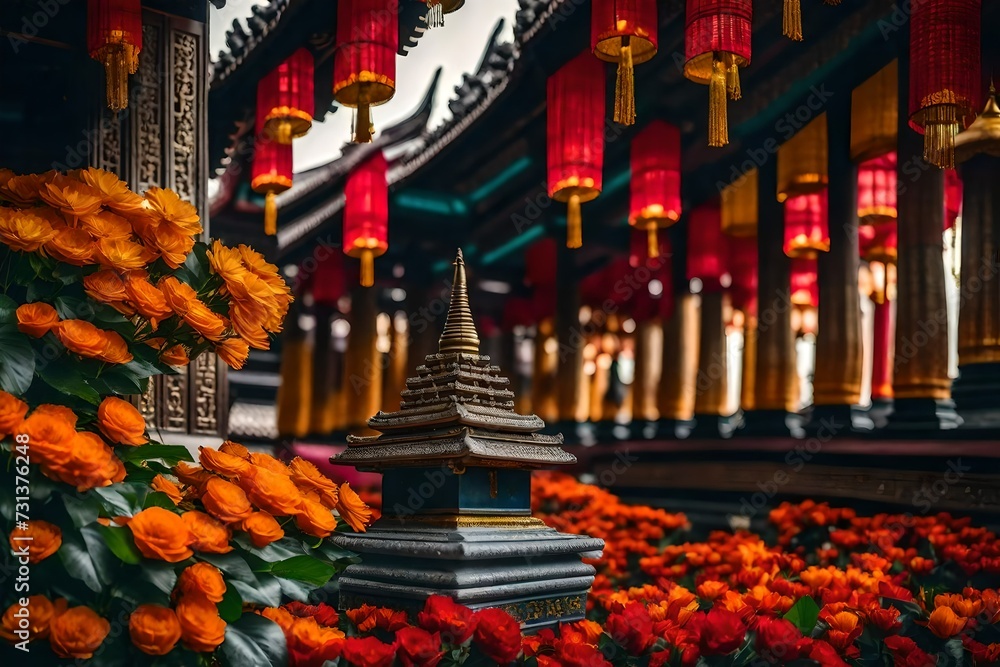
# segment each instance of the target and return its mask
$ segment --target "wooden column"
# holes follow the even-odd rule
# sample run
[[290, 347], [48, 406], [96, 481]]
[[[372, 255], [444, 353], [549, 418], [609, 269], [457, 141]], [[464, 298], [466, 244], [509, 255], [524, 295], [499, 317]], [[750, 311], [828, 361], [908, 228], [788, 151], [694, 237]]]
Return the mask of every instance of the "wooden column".
[[743, 332], [743, 337], [740, 404], [740, 408], [745, 412], [752, 411], [755, 407], [756, 360], [757, 346], [757, 316], [745, 315], [745, 322]]
[[282, 341], [280, 372], [280, 382], [277, 393], [277, 429], [280, 438], [288, 440], [304, 436], [310, 432], [312, 399], [313, 341], [313, 334], [301, 328], [299, 324], [303, 306], [298, 302], [294, 302], [290, 310]]
[[378, 361], [376, 320], [378, 312], [376, 289], [354, 286], [351, 293], [350, 331], [345, 361], [344, 391], [345, 401], [345, 428], [353, 433], [372, 434], [366, 425], [368, 419], [376, 413], [381, 406], [382, 367]]
[[[697, 373], [698, 347], [698, 310], [695, 296], [686, 289], [675, 295], [674, 313], [664, 324], [662, 356], [662, 367], [657, 397], [659, 420], [658, 437], [676, 437], [678, 427], [687, 427], [694, 413], [695, 377]], [[665, 289], [669, 289], [671, 285], [665, 285]]]
[[893, 339], [892, 313], [893, 307], [888, 295], [876, 295], [874, 299], [872, 361], [871, 398], [873, 405], [891, 403], [893, 399], [892, 381]]
[[391, 315], [389, 332], [390, 348], [384, 373], [382, 393], [382, 411], [396, 411], [400, 409], [401, 393], [405, 388], [405, 381], [420, 363], [411, 363], [408, 352], [409, 346], [409, 327], [404, 323], [397, 323], [395, 316]]
[[727, 374], [728, 370], [724, 310], [728, 297], [725, 292], [712, 290], [701, 295], [698, 365], [695, 383], [694, 417], [695, 421], [692, 437], [717, 437], [728, 433]]
[[331, 325], [335, 310], [332, 305], [315, 303], [313, 310], [316, 321], [313, 338], [312, 370], [313, 369], [309, 433], [315, 434], [329, 434], [334, 428], [337, 413], [335, 397], [339, 388], [333, 381], [340, 378], [337, 372], [337, 356], [334, 349]]

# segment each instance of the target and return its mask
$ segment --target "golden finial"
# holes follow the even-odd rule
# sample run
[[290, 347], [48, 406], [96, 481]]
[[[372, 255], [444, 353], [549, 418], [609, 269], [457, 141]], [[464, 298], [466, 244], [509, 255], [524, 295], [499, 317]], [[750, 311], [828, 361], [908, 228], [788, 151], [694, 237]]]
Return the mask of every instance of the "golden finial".
[[469, 305], [466, 273], [462, 250], [458, 249], [457, 256], [454, 264], [455, 268], [454, 277], [449, 308], [443, 332], [439, 341], [439, 353], [454, 353], [479, 354], [479, 338], [474, 323]]
[[983, 111], [967, 129], [959, 133], [956, 138], [956, 162], [963, 162], [978, 154], [983, 153], [995, 156], [1000, 156], [1000, 107], [997, 103], [996, 90], [991, 79], [988, 97]]

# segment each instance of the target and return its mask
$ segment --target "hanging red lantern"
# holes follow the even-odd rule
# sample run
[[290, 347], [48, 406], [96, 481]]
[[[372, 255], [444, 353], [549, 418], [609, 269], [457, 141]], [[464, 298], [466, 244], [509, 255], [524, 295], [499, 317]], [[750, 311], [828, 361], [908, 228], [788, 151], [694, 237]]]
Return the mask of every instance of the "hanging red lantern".
[[819, 252], [829, 252], [830, 240], [828, 222], [827, 189], [820, 192], [792, 197], [785, 200], [785, 237], [784, 252], [788, 257], [812, 257]]
[[645, 231], [648, 237], [647, 252], [649, 257], [657, 257], [659, 245], [657, 238], [657, 228], [670, 226], [678, 221], [681, 213], [680, 170], [681, 151], [679, 128], [662, 121], [655, 121], [637, 134], [631, 143], [630, 224], [637, 229]]
[[389, 101], [394, 96], [396, 72], [395, 60], [398, 47], [398, 26], [395, 17], [397, 0], [339, 0], [337, 8], [337, 48], [334, 59], [334, 76], [333, 93], [336, 100], [346, 107], [357, 109], [353, 139], [354, 143], [366, 143], [372, 140], [373, 128], [369, 108]]
[[543, 286], [555, 285], [557, 268], [557, 252], [556, 241], [551, 238], [544, 238], [531, 245], [525, 253], [525, 283], [534, 286], [544, 285]]
[[879, 262], [887, 264], [895, 264], [897, 260], [897, 222], [893, 220], [873, 225], [864, 225], [859, 227], [859, 251], [861, 259], [871, 262]]
[[954, 169], [954, 140], [959, 130], [974, 119], [981, 98], [980, 87], [981, 0], [935, 0], [931, 2], [914, 3], [910, 20], [910, 51], [909, 103], [910, 127], [924, 135], [924, 160], [941, 168]]
[[517, 297], [513, 297], [508, 299], [504, 302], [504, 306], [501, 327], [505, 331], [512, 331], [516, 327], [529, 327], [535, 323], [534, 314], [531, 300], [526, 298]]
[[370, 287], [374, 284], [374, 259], [385, 253], [388, 247], [387, 231], [388, 225], [388, 199], [387, 162], [382, 152], [378, 151], [351, 171], [346, 182], [343, 232], [344, 236], [343, 248], [346, 255], [361, 259], [361, 286]]
[[[313, 296], [314, 303], [332, 308], [337, 307], [339, 300], [346, 294], [343, 256], [338, 253], [328, 253], [325, 258], [316, 262], [315, 268], [311, 274], [306, 276], [309, 288]], [[304, 268], [300, 266], [300, 275], [304, 274]]]
[[128, 106], [128, 75], [136, 73], [143, 44], [141, 5], [140, 0], [88, 0], [87, 29], [87, 45], [90, 56], [104, 65], [106, 72], [106, 94], [108, 107], [116, 113]]
[[314, 57], [308, 49], [300, 48], [285, 61], [259, 81], [257, 89], [257, 130], [259, 134], [265, 134], [282, 144], [289, 144], [294, 139], [305, 135], [311, 129], [314, 113]]
[[755, 316], [757, 312], [758, 264], [758, 245], [756, 236], [730, 237], [728, 243], [729, 255], [728, 264], [732, 280], [730, 289], [732, 306], [748, 315]]
[[963, 190], [963, 183], [957, 171], [953, 169], [949, 169], [945, 171], [945, 209], [944, 230], [951, 229], [955, 224], [962, 208]]
[[641, 64], [651, 59], [657, 53], [657, 15], [656, 0], [594, 0], [591, 7], [591, 49], [599, 59], [618, 64], [614, 114], [614, 122], [625, 125], [632, 125], [635, 121], [634, 64]]
[[709, 86], [709, 145], [715, 147], [728, 145], [727, 96], [734, 100], [741, 99], [739, 68], [748, 66], [751, 58], [751, 36], [752, 0], [687, 0], [685, 34], [685, 58], [684, 74], [688, 79]]
[[601, 193], [604, 146], [605, 86], [602, 64], [585, 53], [576, 57], [547, 79], [547, 151], [548, 195], [555, 200], [567, 203], [567, 248], [579, 248], [582, 244], [581, 203], [595, 199]]
[[464, 4], [466, 0], [421, 0], [426, 4], [428, 12], [425, 18], [425, 22], [428, 29], [444, 26], [444, 15], [459, 10]]
[[721, 211], [719, 201], [713, 200], [697, 207], [691, 211], [688, 221], [688, 241], [687, 274], [689, 280], [698, 279], [702, 282], [702, 292], [717, 292], [723, 288], [722, 279], [726, 273], [725, 263], [728, 258], [727, 237], [721, 232]]
[[818, 285], [817, 262], [815, 258], [800, 257], [792, 260], [790, 271], [790, 281], [791, 303], [796, 306], [814, 308], [818, 307], [819, 294]]
[[897, 157], [895, 151], [879, 157], [867, 160], [858, 165], [858, 211], [859, 221], [864, 225], [876, 225], [890, 222], [895, 223], [897, 216], [896, 200], [897, 194]]
[[251, 186], [256, 193], [265, 195], [265, 212], [264, 219], [266, 235], [275, 235], [277, 227], [277, 207], [276, 196], [292, 187], [293, 177], [292, 145], [282, 144], [259, 135], [254, 145]]

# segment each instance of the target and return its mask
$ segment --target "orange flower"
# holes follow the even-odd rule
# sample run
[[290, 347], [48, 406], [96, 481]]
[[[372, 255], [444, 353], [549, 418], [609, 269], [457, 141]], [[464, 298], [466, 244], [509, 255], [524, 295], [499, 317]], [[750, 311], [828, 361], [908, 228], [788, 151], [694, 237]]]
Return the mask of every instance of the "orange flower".
[[250, 460], [250, 451], [244, 446], [238, 443], [227, 440], [220, 445], [219, 450], [221, 452], [242, 458], [246, 460]]
[[103, 400], [98, 409], [97, 416], [97, 424], [102, 433], [113, 443], [135, 446], [148, 443], [148, 439], [145, 435], [146, 424], [142, 414], [130, 402], [114, 397], [108, 397]]
[[[46, 638], [49, 634], [50, 624], [54, 614], [54, 606], [47, 598], [41, 595], [36, 595], [28, 597], [26, 608], [18, 602], [13, 603], [5, 612], [0, 623], [0, 637], [12, 643], [22, 641], [26, 638], [30, 641]], [[14, 633], [20, 631], [24, 633], [25, 629], [21, 625], [22, 620], [28, 624], [26, 637]]]
[[365, 532], [367, 524], [371, 521], [371, 510], [360, 498], [356, 492], [351, 489], [349, 483], [344, 482], [339, 489], [339, 496], [336, 508], [341, 517], [357, 532]]
[[157, 474], [153, 479], [150, 486], [154, 491], [161, 492], [167, 495], [172, 502], [176, 505], [182, 501], [183, 495], [179, 486], [161, 474]]
[[212, 471], [225, 477], [234, 478], [249, 472], [251, 465], [247, 460], [234, 455], [204, 447], [199, 447], [199, 460], [205, 469]]
[[57, 229], [55, 235], [43, 245], [45, 253], [58, 260], [76, 266], [84, 266], [93, 262], [94, 257], [97, 247], [87, 232], [81, 229], [64, 226]]
[[251, 452], [249, 455], [249, 461], [254, 465], [272, 472], [286, 476], [290, 476], [290, 470], [286, 464], [273, 456], [263, 452]]
[[53, 182], [47, 183], [39, 189], [39, 196], [50, 206], [69, 218], [76, 218], [88, 216], [97, 212], [101, 206], [102, 200], [101, 196], [86, 184], [63, 177], [57, 177]]
[[209, 340], [216, 341], [221, 338], [226, 328], [226, 324], [224, 319], [212, 311], [202, 302], [196, 300], [189, 304], [187, 312], [182, 315], [183, 320], [200, 334]]
[[194, 652], [207, 653], [212, 651], [224, 641], [226, 624], [219, 616], [216, 605], [205, 598], [200, 596], [185, 596], [178, 603], [176, 607], [176, 614], [181, 624], [181, 637], [185, 646]]
[[183, 345], [178, 344], [170, 347], [160, 353], [160, 360], [168, 365], [176, 367], [182, 367], [187, 365], [191, 361], [186, 350]]
[[139, 314], [155, 323], [171, 315], [173, 311], [168, 305], [162, 292], [149, 282], [144, 275], [133, 272], [128, 275], [124, 283], [124, 289], [131, 303]]
[[31, 564], [39, 563], [55, 553], [62, 544], [61, 529], [57, 526], [42, 520], [31, 520], [26, 522], [26, 528], [15, 527], [10, 533], [9, 538], [10, 547], [15, 554], [24, 554], [23, 548], [27, 548], [28, 559]]
[[188, 236], [194, 236], [201, 233], [203, 229], [196, 208], [190, 203], [183, 200], [173, 190], [158, 188], [152, 188], [146, 192], [146, 199], [152, 210], [161, 217], [160, 226], [167, 225], [176, 233]]
[[942, 639], [948, 639], [960, 633], [964, 628], [967, 620], [959, 616], [949, 607], [945, 606], [941, 606], [934, 609], [927, 621], [927, 626], [934, 635]]
[[68, 407], [60, 405], [50, 404], [43, 404], [38, 406], [32, 411], [32, 415], [43, 415], [64, 420], [69, 423], [72, 427], [76, 426], [78, 419], [76, 414]]
[[127, 344], [123, 338], [116, 331], [102, 331], [105, 341], [105, 347], [103, 352], [98, 358], [103, 361], [116, 364], [124, 364], [133, 361], [133, 355], [129, 352]]
[[91, 167], [79, 172], [79, 177], [82, 182], [89, 186], [101, 196], [104, 205], [121, 214], [126, 215], [143, 209], [146, 201], [139, 195], [129, 190], [128, 185], [115, 174], [101, 169]]
[[99, 486], [108, 486], [119, 473], [118, 467], [120, 463], [106, 443], [96, 434], [88, 432], [77, 432], [68, 443], [69, 451], [69, 458], [64, 464], [51, 466], [62, 482], [75, 486], [80, 492]]
[[32, 212], [0, 208], [0, 239], [9, 246], [12, 250], [26, 252], [34, 252], [55, 236], [56, 232], [47, 220]]
[[302, 498], [301, 493], [289, 477], [264, 469], [251, 467], [250, 472], [246, 475], [240, 477], [240, 484], [246, 492], [251, 502], [260, 509], [267, 512], [273, 516], [285, 516], [298, 514]]
[[59, 322], [59, 315], [51, 305], [41, 302], [34, 302], [19, 306], [16, 311], [19, 331], [35, 338], [40, 338]]
[[214, 347], [215, 353], [229, 366], [235, 370], [242, 369], [249, 354], [249, 347], [247, 343], [240, 338], [228, 338], [217, 343]]
[[181, 628], [178, 618], [172, 609], [154, 604], [144, 604], [136, 608], [132, 613], [129, 619], [129, 632], [132, 643], [141, 651], [150, 655], [165, 655], [172, 650], [181, 637]]
[[52, 328], [63, 345], [70, 351], [87, 358], [98, 358], [104, 353], [108, 343], [108, 339], [103, 331], [92, 324], [83, 320], [72, 319], [63, 321]]
[[8, 392], [0, 390], [0, 437], [13, 434], [19, 427], [24, 419], [28, 409], [28, 405]]
[[222, 602], [226, 589], [226, 585], [219, 569], [209, 563], [199, 562], [185, 569], [178, 579], [177, 588], [183, 597], [195, 596], [201, 597], [210, 602], [215, 603]]
[[81, 229], [86, 231], [92, 238], [107, 238], [111, 239], [128, 238], [132, 233], [132, 227], [128, 220], [109, 211], [101, 210], [95, 214], [81, 219]]
[[182, 519], [194, 538], [193, 549], [205, 553], [229, 553], [233, 548], [230, 542], [232, 536], [229, 527], [207, 514], [197, 511], [189, 511], [182, 514]]
[[0, 178], [0, 196], [18, 206], [25, 208], [37, 205], [40, 200], [39, 191], [45, 182], [45, 174], [26, 174], [24, 175], [11, 175], [5, 184]]
[[979, 615], [982, 609], [982, 601], [969, 599], [957, 594], [942, 594], [935, 596], [934, 601], [936, 607], [949, 607], [959, 616], [966, 618], [974, 618]]
[[299, 508], [300, 513], [295, 516], [296, 525], [305, 533], [316, 537], [325, 538], [336, 528], [336, 521], [331, 510], [318, 502], [303, 497]]
[[708, 580], [698, 585], [696, 589], [697, 595], [704, 600], [713, 601], [728, 591], [729, 587], [725, 582]]
[[266, 320], [267, 314], [263, 306], [259, 303], [246, 301], [234, 301], [231, 306], [229, 314], [234, 330], [252, 348], [262, 350], [269, 350], [269, 338], [261, 325]]
[[103, 269], [83, 278], [83, 282], [86, 293], [92, 298], [101, 303], [115, 304], [125, 300], [128, 296], [126, 292], [124, 283], [115, 271], [110, 269]]
[[113, 239], [103, 238], [97, 241], [97, 250], [96, 257], [102, 265], [121, 270], [137, 269], [143, 267], [153, 259], [155, 255], [143, 246], [127, 238], [121, 238]]
[[252, 273], [260, 278], [267, 284], [275, 298], [278, 309], [276, 313], [279, 320], [283, 320], [292, 301], [291, 289], [281, 276], [276, 265], [268, 263], [260, 253], [241, 243], [238, 248], [242, 257], [244, 264]]
[[163, 294], [168, 305], [176, 314], [183, 317], [187, 312], [190, 307], [190, 304], [198, 300], [197, 293], [188, 285], [180, 281], [173, 276], [167, 275], [160, 279], [157, 286]]
[[291, 474], [291, 479], [303, 492], [314, 491], [318, 494], [322, 503], [328, 508], [333, 509], [336, 505], [338, 498], [338, 488], [337, 484], [322, 474], [314, 464], [299, 457], [295, 457], [288, 466]]
[[159, 224], [153, 232], [153, 244], [157, 249], [166, 264], [175, 269], [183, 264], [194, 245], [194, 238], [176, 233], [169, 225]]
[[173, 467], [173, 472], [182, 483], [195, 487], [201, 487], [206, 481], [212, 477], [211, 473], [199, 466], [196, 466], [186, 462], [180, 462]]
[[223, 278], [228, 287], [229, 283], [241, 284], [249, 273], [244, 264], [239, 250], [228, 248], [219, 241], [215, 239], [211, 250], [206, 253], [212, 272]]
[[[45, 466], [60, 466], [68, 462], [72, 454], [71, 443], [76, 436], [75, 425], [75, 418], [71, 421], [60, 415], [46, 413], [37, 408], [33, 414], [18, 425], [12, 425], [8, 432], [13, 433], [15, 428], [29, 436], [32, 461], [36, 461]], [[0, 407], [0, 415], [5, 415], [6, 423], [13, 424], [18, 415], [24, 414], [16, 398], [6, 399], [0, 393], [0, 406], [6, 404], [6, 408]], [[27, 406], [21, 403], [26, 411]]]
[[176, 563], [192, 556], [193, 552], [190, 547], [194, 542], [194, 537], [182, 518], [178, 515], [163, 508], [154, 506], [143, 510], [134, 516], [129, 523], [136, 545], [142, 554], [148, 558], [161, 560], [172, 563]]
[[284, 537], [284, 532], [276, 520], [267, 512], [259, 511], [253, 513], [243, 521], [242, 526], [243, 530], [248, 533], [252, 543], [258, 548], [262, 548], [273, 542], [278, 540]]
[[845, 651], [852, 645], [854, 641], [862, 632], [863, 628], [857, 615], [849, 611], [841, 611], [831, 614], [824, 614], [822, 618], [829, 626], [827, 634], [827, 641], [841, 652]]
[[208, 480], [203, 489], [202, 502], [209, 513], [226, 523], [238, 523], [249, 516], [253, 510], [245, 492], [239, 486], [217, 477]]
[[54, 618], [50, 624], [50, 645], [54, 653], [62, 658], [73, 659], [90, 659], [110, 632], [110, 623], [88, 607], [81, 606], [68, 609]]

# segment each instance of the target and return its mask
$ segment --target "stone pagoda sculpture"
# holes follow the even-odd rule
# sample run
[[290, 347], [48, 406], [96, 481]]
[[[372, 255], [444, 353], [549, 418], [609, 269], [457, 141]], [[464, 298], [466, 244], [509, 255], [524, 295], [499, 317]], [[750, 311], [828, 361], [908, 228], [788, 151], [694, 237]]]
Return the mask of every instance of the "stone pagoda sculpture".
[[340, 607], [353, 608], [365, 603], [411, 610], [422, 608], [425, 597], [441, 593], [471, 608], [502, 607], [527, 627], [535, 628], [584, 617], [587, 594], [596, 571], [581, 559], [599, 557], [604, 545], [601, 539], [560, 533], [530, 515], [531, 470], [557, 464], [575, 463], [575, 457], [561, 448], [562, 437], [539, 434], [545, 423], [539, 417], [516, 414], [508, 380], [479, 350], [479, 340], [469, 305], [464, 259], [459, 249], [448, 313], [438, 352], [427, 356], [416, 377], [407, 380], [399, 411], [374, 415], [367, 424], [381, 435], [348, 438], [348, 448], [332, 462], [383, 473], [382, 517], [365, 534], [338, 534], [333, 538], [340, 546], [360, 554], [363, 562], [348, 567], [340, 578]]

